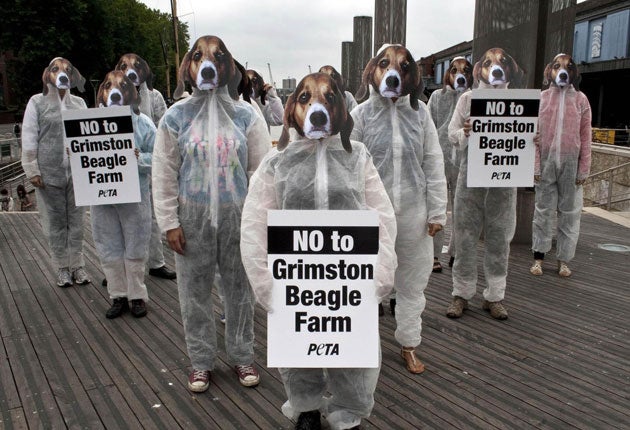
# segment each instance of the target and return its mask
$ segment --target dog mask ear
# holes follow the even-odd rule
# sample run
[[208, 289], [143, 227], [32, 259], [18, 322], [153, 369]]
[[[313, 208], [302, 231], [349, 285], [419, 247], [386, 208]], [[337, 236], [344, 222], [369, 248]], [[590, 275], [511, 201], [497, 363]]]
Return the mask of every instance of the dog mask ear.
[[49, 66], [44, 69], [42, 77], [43, 88], [42, 93], [44, 96], [48, 94], [49, 89], [48, 88], [49, 79], [50, 71], [50, 66]]
[[180, 66], [177, 86], [173, 94], [173, 99], [177, 100], [182, 97], [183, 93], [185, 89], [185, 84], [190, 81], [189, 67], [190, 67], [192, 53], [196, 47], [192, 46], [194, 47], [188, 52], [185, 55]]
[[235, 72], [232, 78], [228, 84], [228, 90], [230, 94], [233, 99], [238, 100], [240, 95], [242, 95], [245, 101], [251, 104], [251, 100], [250, 95], [252, 91], [252, 85], [244, 67], [237, 60], [233, 60], [235, 65]]
[[71, 81], [71, 87], [75, 85], [78, 91], [83, 93], [85, 91], [84, 86], [86, 80], [80, 73], [76, 67], [72, 67], [72, 71], [70, 79]]
[[478, 87], [479, 83], [480, 81], [481, 83], [481, 77], [482, 65], [483, 57], [482, 57], [474, 64], [473, 69], [472, 75], [473, 79], [473, 83], [475, 87]]
[[525, 78], [525, 73], [523, 69], [519, 67], [519, 66], [511, 55], [506, 54], [506, 56], [509, 60], [510, 64], [510, 72], [511, 70], [510, 79], [510, 83], [512, 86], [512, 88], [522, 88], [526, 85]]
[[104, 100], [104, 93], [105, 85], [107, 81], [107, 76], [106, 78], [99, 86], [97, 96], [95, 100], [95, 107], [106, 107], [106, 103]]
[[353, 152], [350, 140], [350, 135], [353, 129], [354, 123], [352, 117], [349, 113], [346, 105], [344, 96], [337, 84], [336, 80], [330, 77], [331, 87], [335, 93], [335, 102], [334, 107], [335, 117], [333, 120], [332, 136], [338, 132], [340, 133], [341, 140], [343, 148], [349, 153]]
[[419, 103], [418, 101], [421, 95], [424, 88], [423, 82], [421, 78], [418, 66], [409, 52], [407, 50], [407, 60], [409, 64], [409, 68], [407, 72], [407, 78], [411, 86], [409, 89], [410, 99], [410, 105], [415, 111], [419, 111]]
[[543, 75], [543, 85], [546, 86], [551, 84], [551, 73], [553, 62], [547, 64], [544, 70]]
[[295, 127], [295, 122], [293, 118], [295, 107], [297, 93], [300, 89], [298, 88], [289, 96], [285, 105], [282, 133], [278, 141], [277, 148], [280, 151], [284, 150], [288, 144], [290, 136], [289, 131], [290, 127]]
[[147, 84], [147, 88], [151, 91], [153, 90], [153, 83], [154, 75], [149, 66], [147, 62], [142, 58], [138, 56], [136, 56], [137, 59], [140, 65], [139, 67], [143, 70], [145, 78], [145, 83]]
[[356, 99], [359, 104], [366, 99], [369, 95], [369, 87], [373, 82], [373, 75], [376, 68], [377, 62], [379, 59], [380, 55], [371, 59], [366, 66], [362, 74], [362, 78], [360, 86], [356, 94]]

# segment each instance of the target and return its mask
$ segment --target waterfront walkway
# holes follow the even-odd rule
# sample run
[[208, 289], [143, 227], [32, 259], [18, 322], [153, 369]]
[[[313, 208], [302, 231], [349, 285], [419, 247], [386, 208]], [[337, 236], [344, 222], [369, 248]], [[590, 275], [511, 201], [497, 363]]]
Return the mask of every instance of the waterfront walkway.
[[[546, 262], [544, 276], [536, 278], [528, 274], [531, 257], [527, 244], [512, 244], [506, 303], [510, 316], [507, 322], [494, 321], [480, 308], [481, 298], [478, 294], [463, 318], [453, 321], [444, 316], [451, 289], [451, 271], [446, 264], [442, 274], [433, 274], [428, 288], [422, 344], [418, 352], [428, 368], [423, 375], [411, 375], [404, 369], [393, 334], [395, 323], [385, 304], [386, 315], [380, 318], [383, 361], [372, 418], [363, 422], [364, 429], [630, 429], [630, 253], [604, 250], [602, 244], [630, 245], [630, 228], [585, 212], [572, 278], [562, 279], [555, 274], [553, 257]], [[187, 390], [186, 379], [189, 370], [175, 282], [146, 276], [151, 299], [148, 317], [136, 320], [128, 314], [116, 320], [104, 319], [109, 302], [89, 230], [86, 226], [87, 270], [94, 284], [66, 289], [55, 287], [55, 269], [51, 264], [36, 213], [1, 213], [0, 224], [0, 429], [290, 429], [293, 425], [279, 410], [286, 398], [277, 370], [266, 368], [266, 319], [263, 310], [257, 307], [255, 320], [257, 365], [261, 371], [261, 385], [252, 389], [241, 387], [227, 363], [222, 349], [209, 391], [195, 396]], [[220, 346], [224, 331], [216, 313]], [[167, 253], [169, 267], [174, 267], [172, 254]]]

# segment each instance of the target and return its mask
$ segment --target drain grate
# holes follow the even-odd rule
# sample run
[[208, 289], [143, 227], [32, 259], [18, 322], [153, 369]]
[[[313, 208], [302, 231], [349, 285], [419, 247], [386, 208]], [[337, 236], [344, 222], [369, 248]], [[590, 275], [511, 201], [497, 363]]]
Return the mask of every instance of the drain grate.
[[630, 246], [623, 245], [617, 244], [608, 243], [606, 244], [598, 244], [598, 248], [614, 252], [630, 252]]

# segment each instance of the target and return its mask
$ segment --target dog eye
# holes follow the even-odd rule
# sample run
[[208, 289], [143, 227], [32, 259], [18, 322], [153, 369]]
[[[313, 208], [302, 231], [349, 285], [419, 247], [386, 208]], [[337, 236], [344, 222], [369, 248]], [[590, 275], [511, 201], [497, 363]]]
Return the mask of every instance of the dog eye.
[[134, 64], [135, 67], [138, 68], [140, 67], [140, 64], [137, 60]]
[[55, 73], [56, 72], [59, 70], [58, 66], [54, 66], [51, 68], [51, 72]]
[[105, 85], [106, 90], [107, 89], [110, 89], [111, 87], [111, 82], [107, 82]]
[[379, 66], [382, 68], [384, 68], [388, 67], [389, 63], [389, 60], [385, 59], [383, 59], [379, 62]]
[[328, 103], [333, 104], [335, 103], [335, 95], [332, 93], [327, 93], [325, 97]]
[[500, 61], [501, 61], [502, 64], [506, 64], [508, 62], [507, 58], [503, 57], [502, 57]]
[[200, 52], [195, 52], [193, 55], [192, 59], [197, 62], [198, 61], [200, 60], [202, 55], [201, 54]]
[[125, 69], [126, 71], [127, 66], [124, 62], [120, 67], [120, 70], [124, 71]]
[[555, 63], [553, 66], [554, 69], [558, 69], [560, 68], [560, 64], [559, 63]]
[[300, 94], [298, 98], [298, 101], [302, 104], [304, 104], [308, 102], [310, 98], [310, 94], [307, 92], [303, 92], [305, 93]]
[[490, 60], [487, 60], [483, 63], [483, 67], [489, 67], [491, 65], [491, 61]]
[[220, 60], [226, 55], [222, 52], [217, 52], [216, 54], [215, 52], [215, 58], [218, 60]]
[[450, 72], [451, 74], [455, 74], [457, 73], [457, 69], [454, 67], [452, 68], [451, 68]]
[[409, 67], [409, 63], [407, 62], [401, 64], [401, 68], [403, 71], [407, 71]]

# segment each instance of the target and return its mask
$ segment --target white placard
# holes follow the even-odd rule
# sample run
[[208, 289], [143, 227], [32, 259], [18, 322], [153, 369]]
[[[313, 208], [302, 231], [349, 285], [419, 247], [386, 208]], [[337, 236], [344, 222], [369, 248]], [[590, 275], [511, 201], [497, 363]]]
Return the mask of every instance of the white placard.
[[268, 211], [268, 265], [273, 277], [272, 313], [268, 314], [268, 366], [302, 368], [378, 368], [378, 303], [375, 292], [374, 277], [377, 262], [379, 221], [378, 213], [372, 210], [342, 211]]
[[472, 128], [468, 142], [468, 164], [467, 187], [533, 187], [533, 180], [535, 156], [535, 148], [533, 140], [537, 130], [540, 90], [514, 89], [473, 89], [471, 101], [471, 120]]
[[139, 202], [141, 200], [138, 171], [134, 140], [131, 108], [127, 106], [98, 108], [78, 110], [67, 110], [62, 112], [65, 136], [65, 146], [68, 151], [73, 180], [76, 206], [82, 206]]

